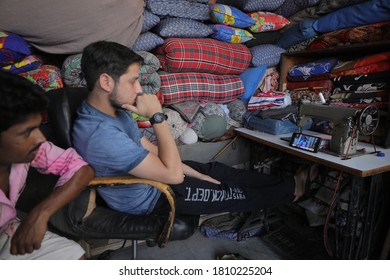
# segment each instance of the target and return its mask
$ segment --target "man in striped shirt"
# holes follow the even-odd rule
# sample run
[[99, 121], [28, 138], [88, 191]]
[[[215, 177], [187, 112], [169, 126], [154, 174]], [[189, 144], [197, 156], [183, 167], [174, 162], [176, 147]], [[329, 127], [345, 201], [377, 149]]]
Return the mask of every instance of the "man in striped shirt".
[[[79, 259], [84, 258], [84, 250], [75, 242], [52, 233], [47, 230], [47, 226], [49, 219], [53, 214], [72, 200], [80, 193], [94, 176], [94, 171], [72, 148], [64, 150], [47, 141], [39, 128], [42, 119], [42, 115], [47, 109], [48, 101], [42, 90], [26, 79], [18, 76], [0, 71], [0, 259]], [[19, 197], [24, 190], [29, 167], [33, 167], [43, 174], [54, 174], [60, 176], [54, 191], [29, 212], [25, 219], [19, 221], [15, 207]]]

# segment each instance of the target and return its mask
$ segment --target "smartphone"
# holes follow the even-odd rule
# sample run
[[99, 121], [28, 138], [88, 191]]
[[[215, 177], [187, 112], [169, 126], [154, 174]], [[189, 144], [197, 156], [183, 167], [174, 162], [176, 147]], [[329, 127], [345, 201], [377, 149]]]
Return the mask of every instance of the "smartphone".
[[314, 136], [306, 134], [298, 133], [293, 133], [293, 134], [290, 140], [290, 146], [298, 148], [304, 150], [314, 152], [318, 152], [322, 139], [319, 137]]

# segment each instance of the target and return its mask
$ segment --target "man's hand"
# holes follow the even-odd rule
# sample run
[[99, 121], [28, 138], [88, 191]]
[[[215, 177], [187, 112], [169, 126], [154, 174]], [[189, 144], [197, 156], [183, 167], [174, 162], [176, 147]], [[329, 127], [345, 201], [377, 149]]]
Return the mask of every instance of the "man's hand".
[[158, 112], [162, 112], [162, 108], [160, 103], [158, 100], [157, 96], [152, 94], [139, 94], [136, 99], [136, 100], [135, 104], [123, 104], [122, 107], [123, 108], [130, 111], [142, 116], [150, 118], [156, 113]]
[[182, 164], [183, 171], [186, 176], [193, 177], [201, 180], [210, 182], [216, 184], [221, 184], [221, 182], [215, 179], [210, 176], [199, 172], [187, 165], [183, 163]]
[[11, 242], [11, 249], [10, 251], [12, 255], [22, 255], [27, 253], [31, 253], [35, 250], [40, 249], [42, 241], [47, 230], [47, 220], [44, 218], [39, 216], [33, 210], [27, 217], [20, 225], [13, 236]]
[[221, 182], [211, 177], [211, 176], [200, 173], [198, 174], [201, 174], [199, 178], [198, 179], [205, 181], [206, 181], [210, 182], [214, 184], [219, 184], [217, 185], [221, 184]]

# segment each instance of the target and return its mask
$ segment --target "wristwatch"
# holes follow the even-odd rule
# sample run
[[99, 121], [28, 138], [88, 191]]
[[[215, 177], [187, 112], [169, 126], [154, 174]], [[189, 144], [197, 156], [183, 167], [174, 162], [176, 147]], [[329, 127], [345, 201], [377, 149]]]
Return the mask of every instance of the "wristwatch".
[[151, 125], [158, 124], [158, 123], [162, 123], [163, 121], [167, 120], [168, 116], [166, 114], [159, 112], [157, 113], [155, 113], [149, 120]]

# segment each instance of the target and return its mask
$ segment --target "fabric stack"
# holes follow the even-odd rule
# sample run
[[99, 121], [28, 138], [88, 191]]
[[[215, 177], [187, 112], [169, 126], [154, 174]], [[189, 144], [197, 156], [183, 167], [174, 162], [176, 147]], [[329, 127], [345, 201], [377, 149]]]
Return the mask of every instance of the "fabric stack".
[[141, 33], [135, 42], [131, 47], [133, 51], [151, 51], [158, 46], [163, 44], [165, 38], [203, 38], [208, 36], [213, 33], [212, 29], [202, 22], [210, 19], [208, 0], [184, 0], [180, 1], [170, 0], [147, 0], [144, 16], [144, 22]]
[[20, 75], [28, 79], [39, 86], [46, 91], [63, 87], [63, 83], [61, 78], [60, 71], [57, 67], [50, 65], [42, 65], [42, 60], [37, 56], [33, 54], [31, 45], [21, 37], [19, 35], [7, 32], [0, 32], [0, 71], [8, 72]]
[[390, 91], [389, 92], [390, 84], [390, 51], [368, 56], [357, 60], [344, 62], [337, 65], [333, 68], [331, 74], [334, 87], [333, 95], [331, 97], [331, 105], [356, 108], [364, 108], [369, 105], [374, 105], [380, 109], [386, 110], [388, 106]]
[[338, 58], [327, 58], [307, 63], [295, 65], [290, 68], [286, 78], [288, 82], [286, 86], [290, 93], [292, 102], [296, 103], [300, 100], [307, 100], [311, 102], [324, 102], [323, 100], [328, 99], [332, 93], [333, 88], [333, 84], [330, 78], [330, 73], [334, 67], [338, 64]]
[[[244, 84], [238, 75], [247, 69], [251, 61], [251, 55], [249, 50], [245, 45], [239, 44], [232, 44], [218, 41], [214, 39], [208, 38], [190, 39], [192, 38], [168, 38], [161, 47], [157, 48], [154, 52], [161, 62], [162, 69], [159, 73], [161, 80], [161, 86], [160, 91], [164, 98], [164, 103], [166, 106], [180, 104], [181, 109], [185, 108], [189, 106], [195, 110], [199, 110], [189, 125], [202, 140], [210, 139], [222, 136], [228, 128], [227, 122], [229, 113], [226, 113], [221, 106], [216, 106], [216, 103], [221, 104], [225, 104], [238, 99], [244, 93]], [[193, 101], [201, 102], [200, 109], [193, 105]], [[190, 102], [188, 106], [185, 102]], [[178, 106], [174, 106], [176, 110]]]
[[[390, 2], [386, 0], [373, 0], [369, 1], [363, 0], [331, 0], [311, 1], [302, 1], [308, 3], [308, 8], [302, 10], [288, 18], [292, 24], [283, 30], [281, 37], [276, 43], [276, 45], [285, 49], [289, 52], [306, 50], [307, 48], [314, 49], [346, 44], [362, 43], [378, 41], [389, 38], [389, 34], [386, 28], [390, 19]], [[287, 0], [282, 6], [291, 1]]]

